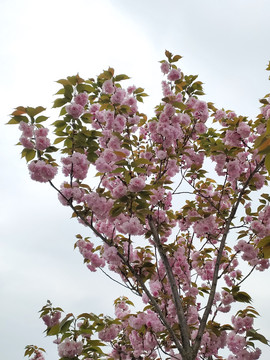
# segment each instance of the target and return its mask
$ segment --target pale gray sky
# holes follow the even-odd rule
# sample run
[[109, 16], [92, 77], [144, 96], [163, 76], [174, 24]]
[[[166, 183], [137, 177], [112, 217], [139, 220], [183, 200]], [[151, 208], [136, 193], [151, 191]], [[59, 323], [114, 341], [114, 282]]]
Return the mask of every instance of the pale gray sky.
[[[199, 74], [200, 80], [205, 83], [206, 100], [215, 102], [216, 106], [232, 109], [239, 113], [253, 117], [258, 113], [259, 104], [258, 99], [269, 92], [268, 74], [265, 69], [270, 59], [269, 43], [270, 37], [269, 13], [270, 4], [269, 0], [166, 0], [76, 0], [0, 0], [0, 73], [2, 168], [2, 175], [0, 179], [1, 197], [0, 238], [0, 318], [1, 358], [8, 360], [22, 360], [24, 346], [30, 343], [46, 347], [48, 351], [47, 360], [56, 360], [55, 346], [41, 334], [44, 328], [36, 313], [49, 299], [69, 312], [111, 312], [113, 299], [123, 294], [122, 290], [101, 275], [91, 273], [83, 266], [81, 257], [73, 248], [76, 234], [88, 235], [85, 229], [70, 219], [70, 212], [59, 203], [55, 194], [48, 186], [30, 181], [24, 161], [19, 159], [19, 148], [14, 146], [20, 134], [17, 128], [3, 125], [8, 121], [8, 114], [18, 105], [42, 105], [50, 108], [57, 86], [54, 81], [79, 72], [82, 77], [92, 77], [111, 65], [119, 73], [127, 73], [136, 85], [144, 87], [151, 97], [147, 98], [144, 110], [151, 114], [154, 106], [160, 99], [160, 85], [161, 77], [158, 61], [164, 58], [164, 50], [167, 49], [184, 57], [180, 65], [184, 73]], [[256, 288], [253, 304], [263, 316], [256, 323], [265, 336], [270, 338], [268, 303], [270, 295], [268, 284], [269, 274], [256, 274], [249, 284], [249, 288]], [[265, 346], [261, 346], [264, 352], [262, 360], [270, 359], [270, 350]]]

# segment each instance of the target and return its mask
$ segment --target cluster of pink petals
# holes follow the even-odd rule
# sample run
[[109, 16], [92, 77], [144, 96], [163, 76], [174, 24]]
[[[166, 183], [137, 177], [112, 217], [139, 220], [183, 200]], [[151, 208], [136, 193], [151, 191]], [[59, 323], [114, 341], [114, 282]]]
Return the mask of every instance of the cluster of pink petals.
[[87, 105], [88, 101], [88, 94], [85, 92], [81, 93], [80, 93], [74, 97], [74, 102], [77, 104], [83, 106], [81, 107], [85, 107]]
[[36, 350], [35, 353], [34, 357], [31, 357], [30, 360], [45, 360], [45, 359], [42, 352], [40, 350]]
[[122, 214], [118, 216], [114, 222], [115, 222], [116, 228], [119, 232], [123, 234], [138, 235], [142, 235], [146, 232], [143, 226], [140, 222], [138, 218], [133, 216], [133, 217], [126, 216]]
[[209, 234], [215, 235], [218, 229], [218, 225], [217, 225], [215, 217], [212, 215], [210, 215], [210, 216], [198, 221], [194, 224], [194, 231], [198, 237], [200, 237]]
[[30, 149], [34, 148], [34, 144], [31, 140], [32, 136], [33, 138], [34, 130], [34, 126], [28, 124], [23, 121], [21, 121], [19, 127], [19, 128], [22, 132], [22, 135], [20, 139], [21, 144], [26, 148]]
[[104, 197], [98, 196], [100, 195], [94, 192], [89, 193], [91, 194], [86, 194], [84, 198], [84, 200], [92, 211], [93, 211], [97, 218], [102, 220], [108, 218], [109, 214], [110, 211], [113, 205], [114, 201], [111, 199], [108, 200]]
[[[23, 133], [20, 139], [21, 144], [26, 148], [31, 149], [35, 148], [40, 151], [43, 151], [47, 149], [50, 145], [50, 140], [47, 136], [49, 131], [47, 128], [39, 128], [34, 131], [34, 126], [21, 121], [19, 127], [20, 129]], [[35, 138], [35, 143], [31, 140], [34, 136]]]
[[77, 241], [77, 245], [81, 254], [82, 254], [85, 259], [89, 260], [89, 262], [87, 266], [90, 271], [95, 272], [96, 270], [96, 268], [103, 267], [105, 266], [105, 260], [98, 255], [97, 253], [93, 252], [93, 245], [91, 242], [80, 239], [80, 240]]
[[128, 306], [125, 301], [122, 301], [118, 303], [117, 304], [115, 307], [115, 314], [117, 318], [122, 319], [126, 317], [126, 316], [130, 314], [130, 310]]
[[65, 340], [58, 345], [58, 353], [60, 357], [73, 358], [81, 354], [83, 349], [83, 345], [81, 341], [76, 342], [78, 341], [71, 340], [68, 338], [65, 339]]
[[69, 115], [76, 119], [78, 119], [84, 112], [84, 106], [81, 105], [75, 102], [72, 103], [66, 106], [66, 110]]
[[78, 183], [77, 182], [73, 182], [71, 187], [67, 182], [63, 182], [65, 183], [61, 184], [60, 191], [60, 193], [58, 193], [58, 198], [61, 203], [66, 206], [70, 204], [69, 203], [68, 200], [72, 199], [78, 203], [82, 202], [84, 198], [85, 192], [82, 188], [80, 188]]
[[[216, 336], [213, 332], [206, 332], [203, 334], [201, 346], [200, 354], [202, 354], [204, 358], [210, 358], [213, 356], [218, 356], [218, 351], [226, 346], [226, 333], [227, 332], [223, 331], [220, 336]], [[196, 331], [195, 330], [193, 336], [197, 335], [196, 334]]]
[[99, 331], [98, 336], [100, 340], [107, 342], [109, 342], [116, 338], [121, 330], [121, 326], [117, 324], [112, 324], [112, 325], [105, 327], [103, 330]]
[[261, 112], [263, 116], [267, 119], [269, 119], [270, 117], [270, 104], [267, 104], [267, 105], [261, 108]]
[[188, 108], [192, 109], [192, 113], [194, 117], [198, 120], [203, 123], [205, 123], [209, 116], [208, 107], [206, 102], [199, 100], [193, 97], [190, 97], [186, 104]]
[[108, 79], [110, 80], [107, 80], [103, 83], [102, 90], [104, 93], [110, 94], [113, 94], [115, 92], [115, 88], [113, 83], [111, 79]]
[[34, 181], [44, 182], [51, 181], [55, 176], [57, 172], [57, 167], [55, 167], [49, 164], [42, 160], [37, 160], [39, 161], [32, 161], [28, 166], [29, 171], [31, 179], [36, 180]]
[[61, 317], [61, 312], [59, 311], [57, 311], [52, 314], [49, 315], [49, 314], [43, 316], [42, 319], [47, 327], [51, 327], [58, 324]]
[[138, 177], [136, 178], [132, 178], [128, 186], [128, 190], [131, 192], [139, 192], [144, 189], [145, 185], [145, 177]]
[[81, 180], [85, 179], [86, 178], [89, 166], [89, 162], [86, 155], [76, 152], [75, 151], [72, 155], [65, 158], [60, 159], [64, 165], [62, 170], [65, 176], [67, 176], [71, 175], [75, 178]]

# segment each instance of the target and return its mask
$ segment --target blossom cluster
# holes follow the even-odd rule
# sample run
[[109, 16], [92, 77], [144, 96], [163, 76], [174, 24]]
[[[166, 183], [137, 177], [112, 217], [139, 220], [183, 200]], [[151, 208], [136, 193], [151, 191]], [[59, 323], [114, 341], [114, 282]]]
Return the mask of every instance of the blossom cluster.
[[[254, 328], [255, 309], [231, 316], [231, 323], [222, 325], [222, 314], [231, 312], [233, 303], [250, 302], [250, 296], [239, 288], [247, 275], [240, 265], [244, 261], [255, 270], [264, 271], [270, 264], [259, 244], [270, 236], [270, 197], [265, 194], [257, 212], [251, 210], [250, 197], [252, 192], [262, 189], [269, 179], [263, 157], [254, 147], [255, 140], [262, 134], [265, 123], [253, 123], [231, 111], [216, 109], [213, 104], [198, 99], [202, 92], [201, 83], [193, 76], [186, 76], [175, 64], [178, 58], [167, 53], [168, 61], [162, 61], [161, 70], [165, 78], [162, 82], [163, 100], [155, 109], [155, 116], [148, 120], [137, 108], [144, 95], [143, 89], [132, 86], [122, 89], [119, 79], [127, 79], [125, 75], [114, 76], [114, 70], [110, 68], [99, 76], [97, 81], [90, 79], [85, 81], [77, 76], [62, 82], [64, 87], [60, 116], [64, 118], [55, 122], [56, 144], [63, 143], [61, 161], [58, 166], [50, 153], [56, 151], [50, 144], [47, 129], [33, 122], [20, 121], [21, 140], [26, 158], [32, 160], [28, 166], [32, 179], [41, 182], [53, 181], [59, 166], [68, 180], [57, 187], [59, 200], [63, 205], [72, 207], [73, 215], [103, 242], [96, 246], [95, 242], [79, 236], [76, 244], [89, 270], [94, 272], [98, 270], [114, 272], [126, 288], [140, 296], [145, 307], [144, 311], [132, 312], [127, 300], [115, 302], [115, 319], [85, 313], [79, 316], [81, 326], [71, 326], [72, 320], [60, 322], [61, 312], [46, 313], [41, 317], [48, 329], [58, 325], [58, 353], [61, 358], [78, 358], [87, 354], [88, 358], [131, 359], [136, 358], [159, 359], [158, 348], [173, 358], [190, 360], [189, 354], [196, 348], [197, 359], [221, 358], [220, 349], [230, 349], [229, 360], [243, 359], [254, 360], [260, 357], [260, 350], [250, 345], [253, 340], [267, 341]], [[97, 183], [88, 185], [90, 164], [96, 171]], [[260, 119], [270, 117], [269, 103], [261, 109]], [[102, 341], [113, 347], [106, 356], [101, 350]], [[246, 210], [246, 216], [238, 217], [238, 212], [241, 208]], [[211, 165], [214, 169], [208, 177], [207, 172]], [[212, 117], [213, 127], [208, 125]]]

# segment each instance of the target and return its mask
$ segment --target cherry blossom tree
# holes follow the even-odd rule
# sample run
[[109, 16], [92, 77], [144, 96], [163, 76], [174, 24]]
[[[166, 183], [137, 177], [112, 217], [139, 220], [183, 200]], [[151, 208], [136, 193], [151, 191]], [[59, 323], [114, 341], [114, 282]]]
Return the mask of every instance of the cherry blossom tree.
[[[43, 124], [48, 121], [43, 107], [16, 107], [9, 124], [18, 124], [22, 133], [19, 144], [23, 146], [22, 155], [27, 161], [30, 175], [33, 180], [49, 184], [57, 193], [60, 202], [71, 209], [74, 218], [90, 230], [88, 238], [77, 235], [75, 246], [81, 254], [88, 269], [93, 272], [99, 270], [108, 273], [140, 299], [144, 307], [142, 311], [135, 311], [132, 301], [122, 296], [114, 301], [115, 317], [85, 313], [75, 316], [48, 302], [41, 310], [41, 316], [46, 326], [46, 335], [54, 337], [60, 359], [181, 359], [185, 360], [223, 359], [224, 350], [230, 353], [228, 360], [260, 358], [261, 351], [257, 346], [258, 341], [267, 344], [266, 338], [255, 330], [255, 320], [258, 314], [251, 304], [251, 296], [240, 287], [248, 277], [269, 267], [270, 248], [270, 194], [262, 192], [269, 181], [269, 138], [270, 98], [268, 93], [262, 101], [261, 111], [255, 121], [215, 106], [200, 99], [204, 95], [201, 82], [193, 75], [185, 75], [176, 64], [182, 57], [166, 51], [166, 60], [161, 61], [163, 99], [155, 109], [155, 116], [149, 119], [139, 111], [138, 105], [146, 95], [143, 88], [132, 86], [122, 88], [122, 81], [129, 78], [125, 74], [116, 75], [111, 67], [94, 79], [84, 80], [78, 75], [59, 80], [61, 87], [53, 106], [60, 109], [59, 119], [53, 122], [54, 142], [48, 137], [49, 131]], [[44, 360], [43, 349], [31, 345], [26, 347], [25, 355], [37, 360]], [[56, 185], [57, 174], [62, 171], [67, 180], [60, 185]], [[89, 169], [95, 172], [98, 182], [93, 182]], [[225, 324], [223, 313], [228, 314]]]

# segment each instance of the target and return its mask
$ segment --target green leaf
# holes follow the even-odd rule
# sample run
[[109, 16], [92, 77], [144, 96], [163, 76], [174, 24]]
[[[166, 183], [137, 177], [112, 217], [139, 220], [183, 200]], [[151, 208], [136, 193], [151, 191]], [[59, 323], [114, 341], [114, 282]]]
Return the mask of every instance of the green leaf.
[[72, 319], [73, 320], [69, 320], [65, 322], [65, 323], [60, 326], [60, 332], [63, 333], [64, 333], [68, 330], [69, 330], [70, 325], [72, 324], [74, 320]]
[[53, 108], [61, 107], [66, 104], [69, 100], [65, 98], [59, 98], [54, 101]]
[[251, 341], [252, 340], [258, 340], [263, 343], [267, 345], [268, 345], [268, 341], [263, 335], [258, 333], [255, 329], [251, 329], [247, 331], [247, 337], [249, 337]]
[[232, 293], [233, 296], [236, 301], [241, 302], [250, 303], [252, 300], [250, 296], [250, 295], [245, 292], [240, 291], [236, 293]]
[[128, 79], [130, 79], [130, 77], [124, 74], [120, 74], [120, 75], [115, 76], [114, 81], [116, 81], [116, 82]]
[[176, 62], [182, 58], [183, 57], [179, 55], [175, 55], [171, 61], [172, 62]]
[[95, 88], [92, 86], [88, 84], [85, 84], [81, 83], [83, 84], [78, 84], [77, 86], [77, 90], [78, 92], [82, 92], [86, 91], [87, 93], [91, 93], [95, 91]]
[[65, 140], [67, 138], [63, 137], [59, 137], [54, 140], [54, 144], [57, 144]]
[[146, 169], [145, 168], [135, 167], [134, 168], [134, 172], [141, 173], [146, 173]]
[[266, 155], [265, 160], [265, 165], [268, 172], [270, 175], [270, 152]]
[[26, 112], [29, 116], [33, 117], [40, 113], [41, 112], [47, 109], [43, 108], [45, 107], [39, 106], [35, 108], [29, 107], [26, 108]]
[[45, 121], [49, 118], [46, 116], [41, 116], [37, 117], [35, 121], [36, 123], [40, 123]]
[[16, 120], [14, 116], [13, 118], [10, 118], [12, 119], [8, 121], [7, 124], [16, 124], [20, 123], [20, 120]]
[[56, 324], [58, 325], [55, 325], [51, 328], [48, 330], [47, 335], [50, 336], [56, 335], [60, 333], [60, 324]]
[[22, 157], [25, 157], [27, 162], [28, 162], [35, 158], [36, 152], [34, 149], [30, 149], [24, 148], [21, 154]]
[[172, 53], [167, 50], [165, 50], [165, 54], [169, 61], [170, 63], [173, 55], [172, 54]]
[[132, 162], [131, 165], [131, 166], [135, 167], [139, 165], [146, 164], [151, 164], [153, 163], [149, 160], [144, 158], [139, 158], [141, 159], [138, 159]]
[[111, 208], [110, 214], [112, 217], [116, 217], [122, 213], [124, 209], [123, 204], [115, 204], [112, 209]]

